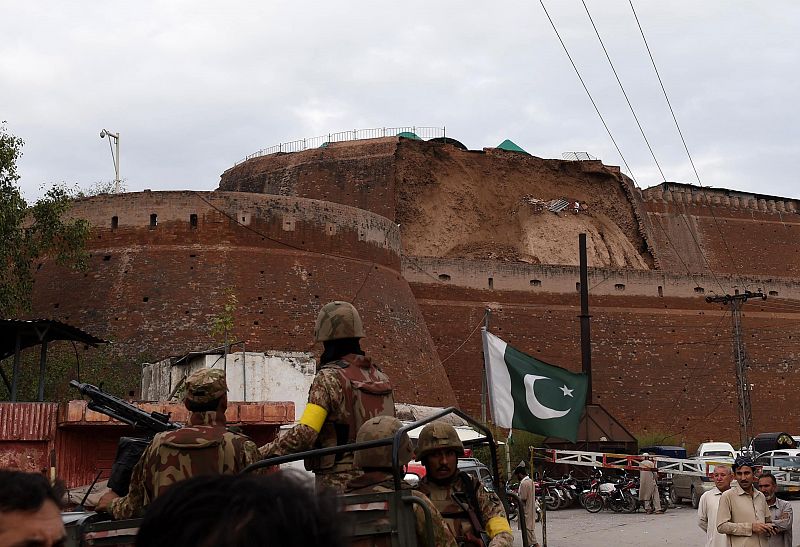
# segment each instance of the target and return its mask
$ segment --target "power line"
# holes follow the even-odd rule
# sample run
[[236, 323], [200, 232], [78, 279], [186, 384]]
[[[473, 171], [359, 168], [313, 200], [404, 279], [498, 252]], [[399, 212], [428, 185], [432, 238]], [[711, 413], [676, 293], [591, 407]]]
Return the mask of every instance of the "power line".
[[628, 164], [609, 128], [581, 75], [575, 63], [557, 29], [545, 6], [543, 0], [539, 1], [553, 29], [581, 83], [595, 110], [607, 132], [610, 138], [628, 171], [631, 175], [631, 178], [638, 187], [638, 184], [632, 170]]
[[653, 149], [648, 139], [637, 115], [611, 59], [609, 54], [586, 4], [585, 0], [581, 0], [584, 8], [597, 37], [604, 52], [613, 73], [618, 83], [624, 97], [634, 118], [642, 136], [661, 175], [663, 181], [667, 181], [664, 173], [657, 159]]
[[[681, 129], [665, 88], [664, 84], [659, 72], [651, 50], [648, 43], [634, 6], [632, 0], [628, 0], [638, 28], [643, 39], [644, 44], [658, 80], [675, 125], [697, 179], [698, 185], [703, 186], [698, 172]], [[726, 252], [740, 279], [746, 290], [748, 287], [741, 276], [738, 264], [733, 258], [732, 254], [725, 238], [719, 226], [713, 207], [709, 207], [714, 223], [726, 249]]]
[[[683, 265], [686, 270], [687, 274], [698, 287], [700, 285], [686, 262], [683, 258], [667, 232], [656, 213], [652, 218], [654, 218], [657, 224], [664, 234], [669, 244], [673, 249], [677, 257]], [[702, 249], [700, 249], [695, 238], [695, 241], [702, 256]], [[717, 279], [717, 282], [722, 290], [722, 286]]]
[[725, 290], [712, 268], [708, 259], [702, 249], [693, 230], [688, 221], [687, 215], [683, 214], [680, 216], [682, 216], [689, 232], [694, 242], [697, 247], [700, 254], [707, 266], [709, 271], [712, 275], [714, 279], [719, 286], [722, 292], [725, 292]]
[[479, 323], [470, 333], [460, 344], [460, 345], [445, 358], [440, 361], [441, 364], [443, 364], [456, 354], [469, 340], [474, 334], [484, 323], [485, 319], [485, 314]]
[[664, 85], [650, 49], [638, 17], [633, 4], [631, 0], [629, 2], [649, 56], [668, 106], [686, 152], [699, 183], [700, 177], [696, 168], [692, 157], [690, 153], [685, 139], [679, 125], [673, 108], [669, 99]]
[[[653, 149], [648, 139], [630, 100], [613, 63], [606, 47], [599, 32], [586, 3], [585, 0], [582, 0], [582, 3], [592, 26], [603, 50], [608, 62], [621, 90], [626, 101], [643, 138], [652, 156], [657, 168], [661, 175], [664, 182], [666, 182], [666, 178], [662, 169], [657, 159]], [[711, 267], [710, 263], [708, 259], [702, 249], [687, 219], [686, 221], [687, 227], [689, 230], [690, 234], [696, 245], [709, 271], [712, 275], [723, 293], [725, 290]], [[664, 229], [664, 232], [667, 237], [668, 241], [672, 242]], [[663, 231], [663, 227], [659, 219], [658, 222]], [[677, 252], [677, 249], [675, 249], [677, 254], [683, 263], [683, 260]], [[688, 272], [689, 268], [684, 262]], [[734, 262], [734, 268], [736, 265]], [[555, 26], [553, 25], [553, 26], [555, 30]], [[573, 67], [575, 66], [573, 62]], [[717, 227], [719, 231], [719, 227], [717, 226]], [[570, 59], [572, 61], [571, 56]], [[638, 24], [638, 17], [637, 22]], [[724, 242], [724, 235], [723, 240]], [[649, 46], [648, 49], [649, 52]], [[651, 58], [652, 61], [652, 55]], [[659, 78], [660, 81], [660, 75]], [[729, 255], [730, 258], [730, 252]]]
[[[696, 286], [700, 286], [696, 278], [689, 267], [687, 263], [683, 258], [677, 247], [673, 242], [669, 234], [662, 224], [658, 215], [654, 215], [653, 218], [663, 233], [669, 245], [675, 253], [675, 255], [681, 263], [686, 271], [687, 275], [692, 279]], [[560, 176], [574, 180], [578, 182], [583, 182], [583, 180], [563, 173], [558, 173]], [[699, 251], [705, 260], [702, 249], [699, 246], [699, 244], [693, 234], [692, 235]], [[606, 279], [594, 285], [597, 286], [608, 280]], [[717, 283], [724, 292], [721, 284], [717, 279]], [[551, 168], [552, 172], [557, 172], [556, 168]], [[709, 266], [709, 270], [713, 275], [713, 270], [712, 272]]]
[[[675, 419], [669, 429], [672, 429], [677, 426], [677, 421], [679, 417], [677, 411], [681, 398], [685, 396], [688, 392], [690, 380], [694, 379], [694, 374], [688, 376], [681, 392], [676, 399], [672, 409], [672, 414], [675, 415]], [[720, 327], [728, 314], [727, 310], [720, 317], [720, 319], [713, 330], [718, 334]], [[709, 352], [699, 369], [705, 371], [708, 363], [713, 353]], [[715, 349], [725, 340], [720, 340], [714, 345]]]
[[344, 260], [360, 262], [369, 262], [369, 267], [365, 277], [351, 300], [355, 301], [370, 275], [374, 265], [373, 261], [363, 261], [351, 257], [304, 248], [269, 236], [239, 221], [239, 219], [214, 204], [201, 195], [198, 191], [192, 191], [193, 194], [207, 205], [239, 226], [265, 239], [292, 249], [307, 253], [336, 258]]

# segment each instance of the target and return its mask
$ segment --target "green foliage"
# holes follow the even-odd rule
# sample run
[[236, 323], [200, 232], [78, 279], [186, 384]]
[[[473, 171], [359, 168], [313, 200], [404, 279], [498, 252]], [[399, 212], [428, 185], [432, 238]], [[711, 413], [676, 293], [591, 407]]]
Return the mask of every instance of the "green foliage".
[[82, 219], [66, 220], [63, 216], [70, 206], [72, 194], [63, 186], [52, 186], [34, 205], [29, 205], [22, 196], [17, 184], [19, 177], [16, 164], [22, 153], [23, 140], [7, 132], [4, 121], [0, 126], [0, 317], [9, 317], [29, 310], [34, 281], [32, 267], [35, 261], [46, 256], [56, 259], [59, 264], [85, 270], [87, 258], [85, 247], [89, 234], [89, 223]]
[[[75, 379], [96, 385], [102, 384], [104, 390], [120, 397], [127, 397], [131, 391], [137, 392], [140, 387], [141, 363], [152, 361], [149, 355], [143, 353], [133, 358], [120, 357], [111, 346], [102, 346], [94, 348], [67, 342], [52, 342], [48, 349], [44, 397], [46, 401], [62, 402], [80, 398], [80, 394], [68, 385], [70, 380]], [[38, 393], [39, 365], [39, 345], [22, 351], [18, 381], [18, 401], [35, 401]], [[10, 381], [12, 374], [13, 356], [0, 363]], [[8, 400], [10, 394], [4, 383], [0, 380], [0, 400]]]
[[[76, 196], [80, 198], [108, 194], [112, 194], [116, 192], [116, 183], [113, 181], [100, 181], [96, 182], [87, 188], [84, 188], [77, 191]], [[120, 180], [119, 193], [123, 193], [126, 192], [126, 187], [127, 183], [125, 179]]]
[[667, 433], [662, 431], [642, 431], [644, 432], [635, 433], [634, 436], [637, 440], [639, 447], [655, 446], [662, 445], [681, 445], [681, 440], [674, 434]]
[[[530, 462], [529, 447], [541, 447], [545, 437], [526, 431], [514, 429], [511, 443], [503, 446], [498, 446], [497, 454], [498, 460], [498, 465], [501, 476], [506, 477], [506, 449], [510, 450], [510, 462], [511, 472], [522, 461]], [[487, 447], [481, 447], [473, 451], [473, 455], [488, 467], [490, 467], [490, 449]], [[496, 428], [492, 428], [495, 439], [505, 443], [506, 441], [505, 435]]]
[[224, 291], [225, 296], [225, 300], [222, 311], [212, 319], [210, 334], [216, 341], [228, 343], [229, 335], [234, 327], [234, 317], [238, 304], [238, 300], [232, 288], [229, 288]]

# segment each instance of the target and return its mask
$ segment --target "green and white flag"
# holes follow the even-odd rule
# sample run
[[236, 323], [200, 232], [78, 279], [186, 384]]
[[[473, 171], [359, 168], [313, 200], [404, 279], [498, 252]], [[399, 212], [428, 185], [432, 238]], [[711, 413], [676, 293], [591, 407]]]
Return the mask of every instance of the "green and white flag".
[[548, 364], [521, 352], [483, 328], [483, 343], [491, 410], [494, 422], [499, 427], [520, 429], [543, 435], [562, 438], [576, 443], [579, 421], [584, 408], [589, 377], [582, 373], [573, 373], [559, 367]]

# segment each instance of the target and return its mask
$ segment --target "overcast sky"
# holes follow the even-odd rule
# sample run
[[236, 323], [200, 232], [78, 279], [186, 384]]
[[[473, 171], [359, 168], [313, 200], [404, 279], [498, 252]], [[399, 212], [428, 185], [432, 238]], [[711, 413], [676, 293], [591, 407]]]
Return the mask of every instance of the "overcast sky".
[[[537, 157], [560, 158], [565, 151], [586, 151], [614, 166], [623, 162], [592, 107], [539, 2], [482, 3], [441, 1], [370, 2], [216, 2], [198, 1], [81, 2], [0, 0], [3, 32], [0, 41], [0, 118], [8, 121], [8, 129], [26, 141], [20, 169], [25, 197], [36, 198], [42, 184], [61, 182], [86, 187], [115, 178], [108, 141], [99, 138], [101, 128], [121, 133], [121, 168], [128, 190], [216, 189], [220, 173], [251, 152], [281, 142], [355, 128], [438, 125], [472, 149], [495, 146], [507, 137]], [[798, 88], [800, 2], [689, 1], [647, 2], [633, 2], [704, 185], [800, 198], [793, 166], [800, 147]], [[668, 181], [698, 183], [663, 97], [627, 0], [585, 0]], [[641, 188], [663, 181], [629, 111], [580, 0], [545, 0], [545, 4]]]

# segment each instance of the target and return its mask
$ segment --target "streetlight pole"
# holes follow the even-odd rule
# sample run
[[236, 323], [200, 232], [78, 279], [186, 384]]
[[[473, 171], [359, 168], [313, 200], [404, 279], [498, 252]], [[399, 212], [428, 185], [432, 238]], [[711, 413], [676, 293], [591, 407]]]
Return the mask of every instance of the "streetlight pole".
[[115, 187], [114, 192], [119, 194], [121, 181], [120, 176], [120, 146], [119, 141], [120, 137], [119, 133], [115, 133], [102, 129], [100, 133], [100, 138], [102, 139], [107, 137], [110, 139], [114, 138], [115, 144], [115, 154], [112, 150], [112, 158], [115, 168]]

